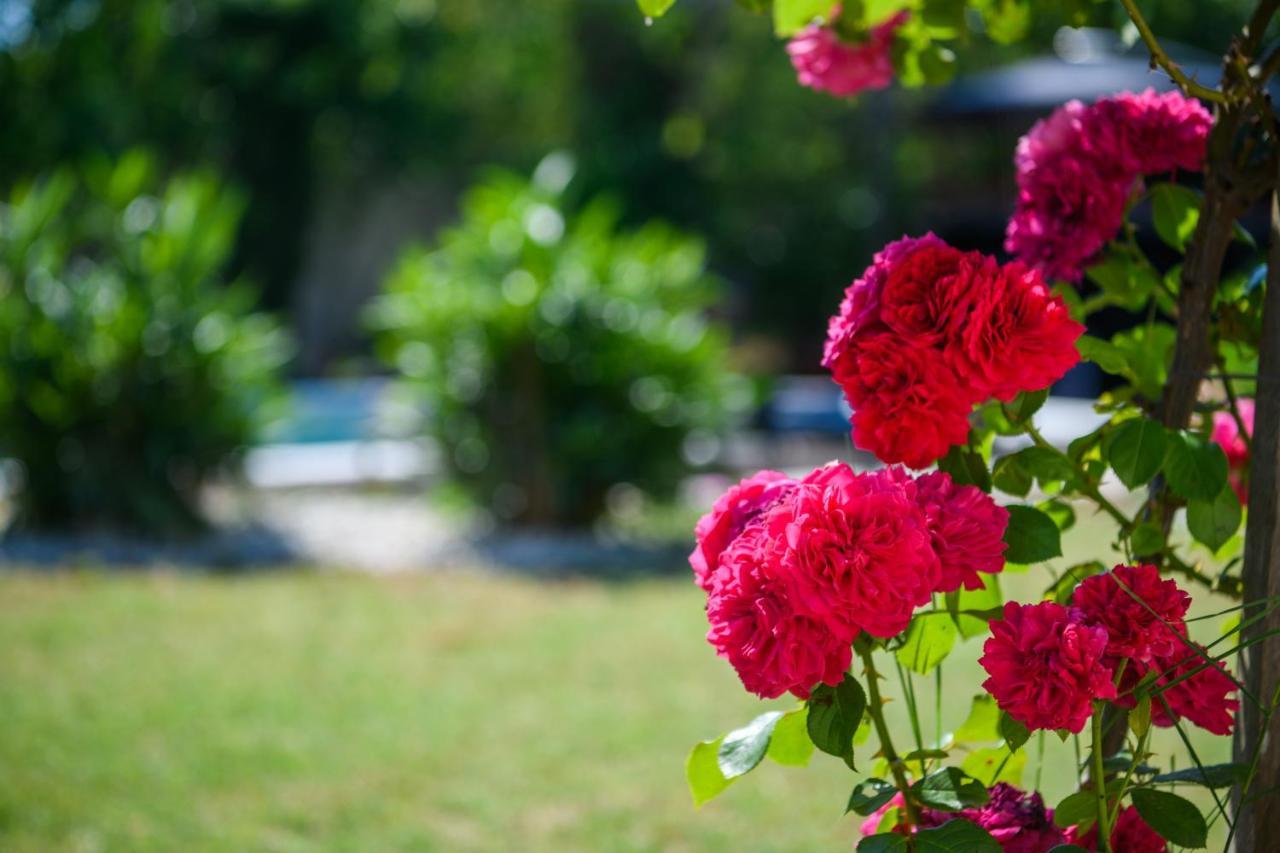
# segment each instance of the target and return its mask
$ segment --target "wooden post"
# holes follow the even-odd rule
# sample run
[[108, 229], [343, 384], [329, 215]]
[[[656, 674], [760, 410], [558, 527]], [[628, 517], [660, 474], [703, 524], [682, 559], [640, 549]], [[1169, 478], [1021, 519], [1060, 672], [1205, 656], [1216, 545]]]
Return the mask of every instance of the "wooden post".
[[[1266, 292], [1264, 300], [1249, 491], [1249, 501], [1243, 573], [1243, 601], [1255, 602], [1280, 594], [1280, 503], [1276, 490], [1280, 482], [1280, 386], [1275, 379], [1280, 376], [1280, 199], [1272, 192]], [[1280, 811], [1273, 799], [1280, 783], [1280, 714], [1266, 720], [1267, 713], [1242, 696], [1234, 743], [1235, 760], [1249, 765], [1256, 750], [1260, 750], [1257, 771], [1247, 794], [1261, 796], [1258, 801], [1235, 796], [1236, 851], [1266, 851], [1280, 840]], [[1245, 649], [1240, 656], [1241, 680], [1262, 703], [1269, 703], [1280, 683], [1280, 643], [1274, 638]], [[1241, 642], [1280, 629], [1280, 609], [1273, 609], [1267, 617], [1243, 630]], [[1244, 609], [1241, 619], [1267, 610], [1266, 602]]]

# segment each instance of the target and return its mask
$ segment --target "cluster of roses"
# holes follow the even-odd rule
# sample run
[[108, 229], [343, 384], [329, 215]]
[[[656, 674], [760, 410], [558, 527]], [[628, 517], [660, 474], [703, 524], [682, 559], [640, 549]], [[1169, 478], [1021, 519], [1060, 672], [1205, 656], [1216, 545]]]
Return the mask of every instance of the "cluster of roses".
[[1118, 233], [1141, 177], [1178, 170], [1199, 171], [1204, 158], [1212, 118], [1200, 103], [1175, 91], [1159, 94], [1149, 89], [1139, 94], [1126, 92], [1100, 99], [1091, 105], [1072, 100], [1035, 125], [1018, 143], [1015, 160], [1019, 192], [1016, 211], [1007, 228], [1005, 249], [1051, 278], [1078, 281], [1089, 261]]
[[[1061, 845], [1074, 844], [1089, 850], [1096, 850], [1098, 830], [1095, 824], [1088, 833], [1081, 834], [1073, 827], [1064, 831], [1053, 823], [1053, 810], [1046, 807], [1040, 794], [1024, 792], [1012, 785], [1001, 782], [991, 787], [989, 801], [982, 806], [951, 813], [925, 808], [919, 809], [919, 828], [932, 828], [955, 819], [967, 820], [983, 828], [998, 842], [1005, 853], [1045, 853]], [[1165, 853], [1167, 846], [1163, 839], [1142, 819], [1133, 807], [1122, 807], [1112, 830], [1110, 849], [1127, 853]], [[907, 831], [901, 820], [902, 795], [898, 794], [862, 823], [861, 835], [868, 836], [890, 830], [900, 832]], [[885, 826], [886, 819], [891, 820], [890, 813], [895, 813], [899, 819], [890, 826]]]
[[957, 485], [942, 471], [913, 478], [899, 467], [857, 474], [847, 464], [832, 462], [797, 481], [773, 470], [760, 472], [729, 489], [696, 525], [697, 544], [689, 559], [699, 585], [707, 592], [708, 640], [736, 670], [747, 690], [767, 699], [789, 692], [805, 699], [817, 683], [839, 684], [850, 665], [852, 643], [862, 630], [875, 637], [893, 637], [907, 628], [915, 608], [930, 601], [933, 593], [982, 587], [981, 574], [1002, 571], [1008, 513], [975, 487]]
[[823, 359], [853, 409], [854, 443], [885, 461], [922, 469], [947, 453], [950, 446], [966, 442], [973, 405], [988, 399], [1011, 400], [1020, 392], [1042, 390], [1064, 375], [1080, 359], [1074, 344], [1085, 328], [1071, 318], [1061, 298], [1051, 293], [1037, 272], [1018, 262], [1003, 265], [978, 252], [961, 252], [930, 233], [920, 238], [904, 238], [888, 245], [874, 257], [872, 265], [847, 288], [838, 314], [831, 318]]
[[1184, 619], [1191, 598], [1171, 580], [1162, 580], [1154, 565], [1116, 566], [1112, 571], [1087, 578], [1076, 587], [1069, 608], [1050, 601], [1029, 605], [1006, 602], [1002, 620], [993, 620], [980, 663], [990, 677], [982, 684], [1005, 712], [1031, 729], [1081, 731], [1092, 713], [1094, 700], [1106, 700], [1130, 709], [1136, 705], [1135, 688], [1153, 672], [1156, 679], [1144, 688], [1152, 694], [1151, 721], [1158, 726], [1172, 726], [1181, 717], [1219, 736], [1231, 733], [1239, 703], [1234, 697], [1236, 685], [1221, 662], [1212, 661], [1203, 648], [1188, 641]]

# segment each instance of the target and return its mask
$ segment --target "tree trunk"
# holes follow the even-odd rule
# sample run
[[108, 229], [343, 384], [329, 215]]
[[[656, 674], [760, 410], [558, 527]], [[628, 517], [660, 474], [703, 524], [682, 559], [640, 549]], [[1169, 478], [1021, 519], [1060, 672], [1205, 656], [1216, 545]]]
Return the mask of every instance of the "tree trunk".
[[[1280, 199], [1272, 195], [1266, 292], [1264, 300], [1249, 491], [1249, 505], [1243, 573], [1244, 602], [1260, 602], [1242, 611], [1242, 620], [1267, 610], [1266, 598], [1280, 594], [1280, 502], [1276, 493], [1280, 480], [1280, 394], [1275, 381], [1280, 375]], [[1270, 850], [1280, 837], [1280, 809], [1267, 801], [1280, 787], [1280, 719], [1242, 697], [1234, 744], [1235, 760], [1250, 765], [1257, 750], [1259, 754], [1256, 775], [1250, 784], [1248, 794], [1264, 798], [1254, 802], [1235, 794], [1236, 851]], [[1240, 679], [1260, 702], [1271, 703], [1280, 681], [1280, 643], [1271, 640], [1246, 648], [1240, 655]], [[1241, 643], [1280, 629], [1280, 609], [1273, 609], [1266, 617], [1242, 630]]]

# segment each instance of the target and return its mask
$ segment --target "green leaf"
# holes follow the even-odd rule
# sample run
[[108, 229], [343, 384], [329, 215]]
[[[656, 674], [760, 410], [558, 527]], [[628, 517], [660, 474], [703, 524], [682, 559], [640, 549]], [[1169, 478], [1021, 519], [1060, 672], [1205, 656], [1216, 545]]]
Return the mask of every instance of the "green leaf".
[[1127, 256], [1112, 252], [1108, 254], [1099, 262], [1089, 268], [1085, 273], [1115, 304], [1133, 311], [1142, 308], [1159, 282], [1158, 276], [1150, 266]]
[[1166, 431], [1162, 425], [1148, 418], [1137, 418], [1125, 422], [1118, 428], [1108, 447], [1109, 462], [1122, 482], [1131, 490], [1146, 484], [1157, 474], [1164, 460], [1166, 449]]
[[1198, 849], [1206, 847], [1208, 830], [1204, 817], [1194, 804], [1174, 793], [1146, 788], [1137, 788], [1130, 793], [1131, 801], [1144, 821], [1163, 838], [1179, 846]]
[[957, 627], [951, 619], [939, 617], [914, 618], [909, 627], [904, 644], [896, 653], [897, 661], [912, 671], [922, 675], [931, 671], [943, 661], [951, 650], [957, 638]]
[[723, 792], [731, 783], [720, 771], [717, 758], [721, 739], [697, 743], [689, 754], [686, 764], [686, 777], [695, 806], [699, 807]]
[[1143, 557], [1160, 553], [1165, 547], [1165, 536], [1160, 526], [1154, 522], [1148, 521], [1140, 524], [1133, 530], [1129, 537], [1130, 546], [1135, 556]]
[[994, 487], [1007, 494], [1019, 497], [1026, 497], [1033, 484], [1033, 475], [1027, 469], [1017, 453], [1001, 457], [995, 461], [992, 473], [992, 480]]
[[1111, 343], [1086, 334], [1077, 339], [1076, 345], [1079, 353], [1083, 359], [1093, 362], [1106, 372], [1118, 375], [1123, 375], [1127, 369], [1128, 364], [1124, 354]]
[[1011, 44], [1024, 38], [1030, 26], [1031, 20], [1030, 4], [1025, 0], [976, 0], [973, 4], [980, 14], [988, 36], [997, 44]]
[[863, 816], [868, 816], [885, 804], [897, 793], [897, 789], [892, 783], [876, 778], [868, 778], [857, 783], [854, 787], [847, 805], [846, 813], [851, 811]]
[[1069, 502], [1056, 498], [1041, 502], [1037, 508], [1049, 516], [1055, 523], [1060, 531], [1064, 532], [1074, 526], [1076, 519], [1074, 510]]
[[1000, 739], [998, 724], [1000, 712], [993, 698], [986, 694], [978, 694], [973, 697], [969, 714], [961, 725], [953, 734], [955, 742], [990, 742]]
[[1201, 198], [1199, 193], [1187, 188], [1171, 183], [1161, 183], [1152, 189], [1152, 213], [1156, 231], [1163, 241], [1180, 252], [1184, 252], [1187, 243], [1193, 234], [1198, 221]]
[[1025, 750], [1012, 754], [1005, 746], [973, 749], [962, 763], [961, 769], [989, 787], [1001, 781], [1017, 786], [1021, 785], [1028, 754]]
[[1055, 846], [1049, 850], [1049, 853], [1089, 853], [1086, 849], [1074, 844], [1061, 844]]
[[1027, 422], [1042, 408], [1049, 395], [1049, 389], [1047, 388], [1037, 391], [1020, 393], [1011, 406], [1019, 422]]
[[930, 807], [944, 811], [958, 811], [966, 808], [979, 806], [987, 802], [989, 795], [984, 785], [957, 767], [945, 767], [932, 772], [914, 784], [912, 788], [920, 802]]
[[815, 747], [807, 734], [807, 707], [803, 706], [785, 714], [775, 724], [766, 755], [778, 764], [786, 766], [807, 766], [812, 756]]
[[1001, 712], [999, 720], [999, 732], [1010, 751], [1017, 751], [1026, 743], [1030, 736], [1030, 732], [1026, 725], [1012, 717], [1006, 712]]
[[1026, 564], [1044, 561], [1061, 555], [1060, 531], [1052, 519], [1044, 513], [1032, 507], [1021, 505], [1007, 506], [1009, 521], [1004, 538], [1008, 546], [1005, 555], [1007, 561]]
[[1113, 336], [1111, 343], [1124, 357], [1126, 366], [1122, 373], [1142, 395], [1151, 400], [1159, 400], [1166, 382], [1176, 340], [1176, 333], [1172, 326], [1162, 323], [1150, 326], [1139, 326]]
[[986, 462], [981, 455], [964, 446], [954, 445], [937, 464], [938, 468], [948, 474], [954, 482], [960, 485], [974, 485], [986, 492], [991, 491], [991, 481], [987, 469]]
[[1221, 492], [1227, 483], [1228, 464], [1222, 449], [1199, 433], [1185, 430], [1171, 434], [1164, 467], [1165, 477], [1171, 489], [1180, 496], [1189, 499], [1211, 500]]
[[861, 722], [866, 705], [865, 694], [860, 684], [847, 672], [841, 684], [834, 688], [822, 684], [814, 690], [808, 702], [807, 729], [810, 739], [816, 747], [824, 752], [842, 758], [852, 769], [853, 765], [853, 737]]
[[1058, 804], [1054, 811], [1054, 823], [1061, 828], [1066, 828], [1088, 822], [1097, 821], [1097, 804], [1095, 792], [1091, 790], [1086, 791], [1082, 790], [1070, 794]]
[[1046, 595], [1060, 604], [1065, 604], [1069, 601], [1074, 590], [1079, 583], [1086, 578], [1106, 571], [1107, 567], [1099, 561], [1090, 561], [1085, 563], [1077, 564], [1067, 569], [1059, 579], [1047, 590]]
[[861, 840], [856, 849], [858, 853], [896, 853], [909, 850], [906, 836], [895, 832], [886, 832], [866, 837]]
[[1151, 781], [1157, 784], [1188, 783], [1210, 788], [1226, 788], [1243, 782], [1248, 776], [1248, 765], [1236, 763], [1208, 765], [1192, 767], [1155, 776]]
[[970, 821], [962, 819], [954, 819], [938, 827], [919, 831], [914, 838], [914, 850], [918, 853], [1001, 853], [1002, 847], [987, 831]]
[[774, 33], [782, 38], [793, 35], [806, 27], [816, 19], [825, 18], [831, 12], [833, 4], [827, 0], [774, 0], [773, 9]]
[[1054, 482], [1069, 481], [1073, 479], [1075, 473], [1070, 459], [1062, 454], [1045, 447], [1034, 446], [1025, 448], [1005, 458], [1015, 460], [1021, 469], [1031, 476], [1040, 481], [1042, 486]]
[[1212, 501], [1190, 500], [1187, 507], [1187, 523], [1192, 536], [1213, 551], [1217, 551], [1232, 538], [1241, 525], [1242, 511], [1240, 502], [1233, 489], [1228, 486], [1223, 488]]
[[988, 633], [990, 619], [972, 614], [979, 611], [999, 611], [1003, 604], [1003, 597], [1000, 585], [999, 575], [995, 574], [982, 574], [983, 587], [977, 590], [961, 589], [956, 599], [958, 613], [954, 618], [961, 636], [966, 639]]
[[637, 0], [637, 3], [642, 13], [649, 18], [656, 18], [660, 17], [668, 11], [674, 4], [676, 0]]
[[767, 751], [774, 727], [783, 714], [779, 711], [770, 711], [758, 716], [744, 727], [732, 731], [723, 737], [717, 755], [719, 769], [726, 779], [732, 779], [744, 775], [760, 763]]

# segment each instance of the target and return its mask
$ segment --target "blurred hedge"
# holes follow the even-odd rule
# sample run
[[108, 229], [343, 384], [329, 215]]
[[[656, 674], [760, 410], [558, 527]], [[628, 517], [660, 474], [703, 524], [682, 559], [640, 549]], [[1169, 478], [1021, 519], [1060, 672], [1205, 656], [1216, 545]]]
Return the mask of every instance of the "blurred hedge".
[[249, 440], [278, 397], [277, 374], [288, 353], [287, 338], [272, 318], [252, 311], [256, 295], [242, 286], [226, 287], [223, 275], [243, 205], [212, 173], [191, 174], [158, 187], [148, 157], [135, 153], [115, 163], [100, 160], [81, 177], [65, 170], [17, 188], [0, 211], [0, 456], [15, 459], [23, 469], [15, 519], [19, 528], [124, 527], [174, 535], [201, 527], [197, 491], [206, 476]]
[[441, 234], [433, 248], [409, 248], [387, 282], [387, 292], [369, 312], [381, 353], [422, 397], [432, 434], [441, 442], [453, 477], [503, 522], [528, 525], [585, 525], [602, 514], [610, 488], [623, 482], [659, 496], [669, 496], [693, 462], [705, 462], [727, 420], [751, 402], [751, 386], [728, 371], [726, 328], [708, 321], [707, 311], [721, 295], [721, 283], [705, 271], [703, 244], [657, 221], [628, 232], [618, 229], [618, 208], [598, 199], [573, 216], [562, 205], [572, 166], [566, 154], [544, 159], [531, 182], [510, 173], [494, 174], [465, 195], [461, 223]]

